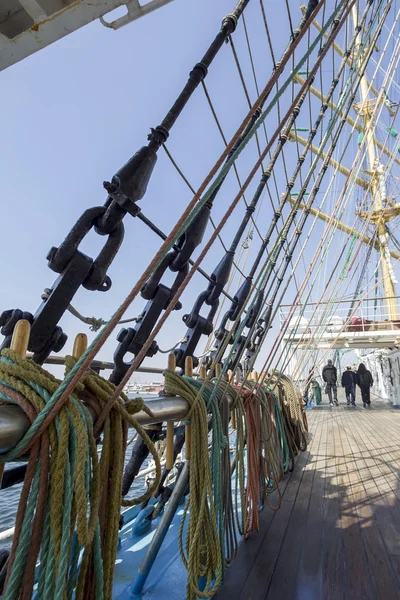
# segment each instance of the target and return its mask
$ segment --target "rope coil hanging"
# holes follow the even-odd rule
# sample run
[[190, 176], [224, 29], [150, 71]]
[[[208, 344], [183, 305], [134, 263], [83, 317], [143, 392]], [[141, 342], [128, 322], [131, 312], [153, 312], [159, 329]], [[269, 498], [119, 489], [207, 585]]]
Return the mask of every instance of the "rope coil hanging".
[[[18, 509], [13, 544], [8, 562], [4, 599], [31, 598], [35, 579], [36, 564], [40, 558], [38, 573], [38, 597], [43, 598], [71, 598], [74, 592], [77, 599], [111, 599], [121, 501], [121, 483], [128, 428], [128, 424], [134, 427], [148, 444], [156, 465], [156, 479], [145, 495], [123, 504], [132, 505], [140, 503], [152, 494], [158, 485], [161, 469], [159, 458], [152, 443], [134, 417], [134, 413], [144, 409], [149, 414], [141, 399], [130, 400], [123, 395], [104, 419], [103, 442], [101, 456], [97, 455], [96, 438], [101, 434], [95, 428], [89, 411], [76, 394], [84, 394], [85, 401], [99, 416], [116, 387], [89, 370], [63, 406], [55, 406], [52, 396], [59, 386], [58, 380], [30, 360], [22, 359], [12, 350], [3, 350], [0, 359], [0, 397], [3, 402], [19, 405], [31, 421], [31, 427], [16, 447], [1, 458], [2, 463], [14, 460], [30, 451], [29, 460]], [[75, 359], [67, 357], [67, 371], [74, 366]]]

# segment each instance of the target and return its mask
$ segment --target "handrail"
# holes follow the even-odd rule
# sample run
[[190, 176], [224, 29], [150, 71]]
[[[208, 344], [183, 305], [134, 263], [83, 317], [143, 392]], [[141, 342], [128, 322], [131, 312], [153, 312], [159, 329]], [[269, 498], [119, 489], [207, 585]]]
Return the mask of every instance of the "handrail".
[[[22, 410], [18, 406], [10, 405], [0, 405], [0, 455], [8, 452], [15, 447], [29, 429], [30, 424], [29, 420]], [[153, 415], [152, 417], [142, 410], [134, 416], [141, 425], [149, 425], [167, 421], [176, 421], [183, 420], [189, 411], [189, 403], [184, 399], [177, 397], [159, 397], [157, 398], [145, 401], [145, 405], [150, 409]], [[227, 397], [229, 405], [233, 404], [234, 399], [227, 393]], [[95, 413], [91, 413], [93, 417]]]

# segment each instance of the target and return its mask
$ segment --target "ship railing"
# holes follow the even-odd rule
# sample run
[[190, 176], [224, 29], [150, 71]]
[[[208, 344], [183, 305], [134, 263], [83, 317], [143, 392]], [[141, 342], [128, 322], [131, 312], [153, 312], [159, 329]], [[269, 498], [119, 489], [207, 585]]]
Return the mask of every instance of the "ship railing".
[[[183, 420], [187, 414], [190, 407], [188, 402], [182, 398], [164, 396], [145, 400], [145, 406], [151, 410], [152, 417], [147, 412], [141, 411], [134, 416], [140, 424], [144, 426], [171, 421], [177, 422]], [[14, 447], [23, 437], [29, 428], [30, 424], [29, 420], [20, 408], [14, 405], [0, 405], [0, 454], [5, 454]], [[0, 532], [0, 541], [5, 541], [11, 539], [14, 532], [14, 527]], [[154, 471], [154, 466], [149, 465], [139, 472], [135, 479], [135, 481], [148, 475]], [[229, 406], [233, 405], [234, 399], [230, 394], [226, 394]], [[96, 416], [90, 407], [87, 408], [94, 418]], [[128, 508], [121, 514], [127, 513], [132, 510]], [[132, 437], [131, 443], [135, 440]]]
[[[362, 302], [358, 305], [352, 300], [345, 301], [321, 302], [317, 307], [315, 303], [310, 303], [305, 307], [300, 307], [292, 314], [290, 306], [284, 305], [280, 306], [280, 327], [287, 327], [287, 335], [293, 334], [297, 337], [303, 335], [308, 337], [319, 333], [330, 334], [346, 333], [357, 334], [367, 334], [373, 332], [398, 331], [400, 336], [400, 320], [394, 320], [390, 318], [389, 310], [384, 306], [377, 306], [377, 301], [382, 301], [386, 298], [373, 298]], [[395, 297], [391, 300], [396, 300], [400, 297]]]

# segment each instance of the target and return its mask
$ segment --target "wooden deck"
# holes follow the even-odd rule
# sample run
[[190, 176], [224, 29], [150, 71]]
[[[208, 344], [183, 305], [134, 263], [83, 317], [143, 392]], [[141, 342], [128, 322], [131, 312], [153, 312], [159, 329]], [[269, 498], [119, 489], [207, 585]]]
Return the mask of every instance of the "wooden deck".
[[310, 433], [308, 450], [299, 457], [294, 472], [280, 484], [283, 495], [281, 509], [275, 513], [267, 507], [260, 517], [260, 532], [241, 544], [238, 557], [227, 572], [226, 582], [216, 596], [216, 600], [339, 600], [343, 599], [400, 600], [400, 411], [372, 397], [372, 407], [368, 409], [341, 406], [330, 409], [325, 403], [307, 413]]

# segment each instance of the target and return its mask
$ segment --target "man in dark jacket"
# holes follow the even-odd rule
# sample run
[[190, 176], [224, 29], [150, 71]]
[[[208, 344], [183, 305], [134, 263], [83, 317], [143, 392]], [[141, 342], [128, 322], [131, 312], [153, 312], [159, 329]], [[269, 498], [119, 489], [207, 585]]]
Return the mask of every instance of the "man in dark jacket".
[[328, 363], [324, 367], [322, 371], [322, 379], [326, 384], [325, 388], [325, 392], [328, 396], [330, 405], [333, 406], [333, 401], [338, 407], [337, 392], [337, 368], [333, 365], [332, 360], [328, 360]]
[[341, 383], [345, 390], [347, 402], [347, 405], [350, 405], [350, 402], [355, 407], [355, 391], [357, 379], [356, 373], [352, 372], [351, 366], [347, 366], [345, 371], [342, 373]]
[[360, 363], [357, 373], [357, 384], [359, 385], [361, 392], [363, 404], [364, 407], [371, 405], [370, 397], [370, 388], [373, 384], [373, 378], [371, 372], [367, 370], [364, 364]]

